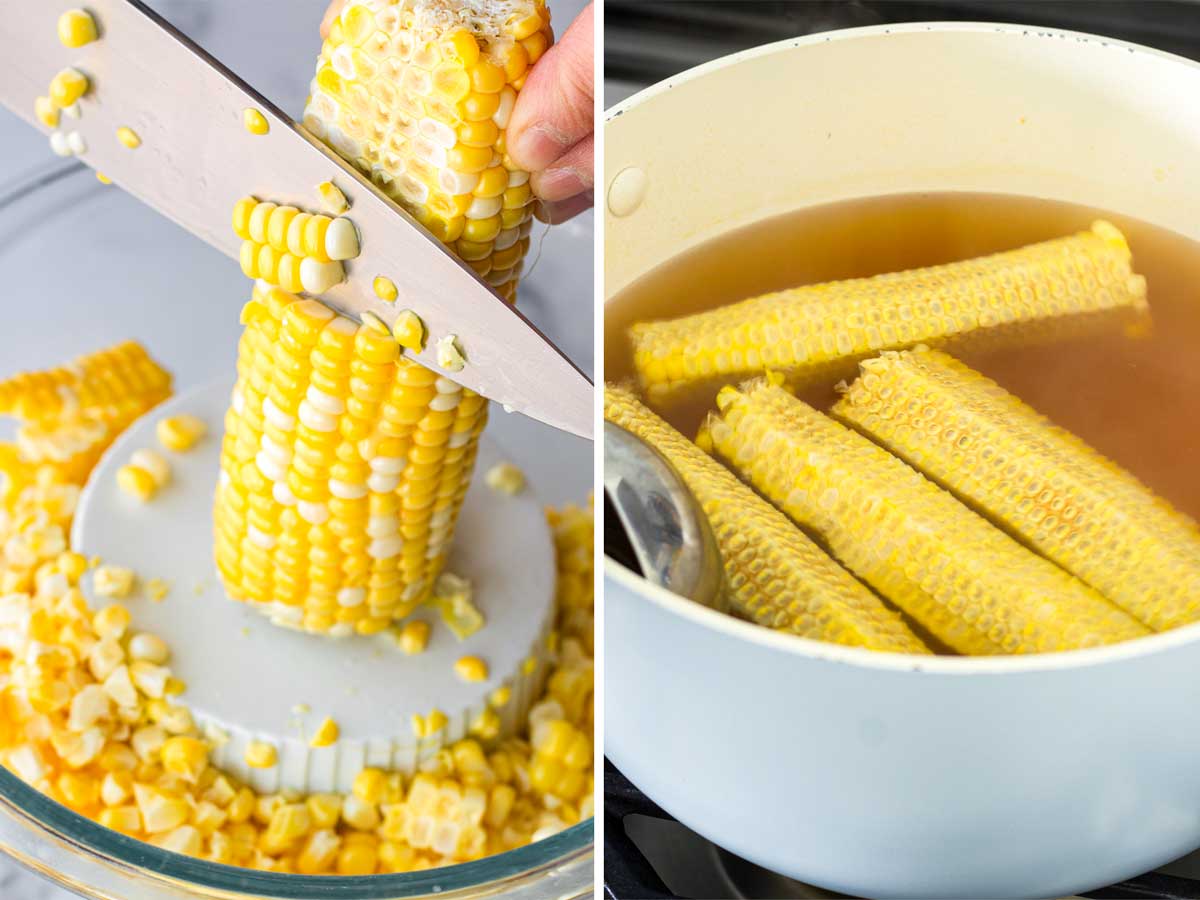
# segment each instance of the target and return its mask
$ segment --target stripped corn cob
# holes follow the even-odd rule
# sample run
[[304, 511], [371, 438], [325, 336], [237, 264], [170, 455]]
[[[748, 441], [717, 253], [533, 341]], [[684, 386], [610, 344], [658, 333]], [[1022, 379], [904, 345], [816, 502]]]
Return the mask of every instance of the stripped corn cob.
[[304, 117], [306, 127], [360, 169], [511, 302], [529, 243], [532, 211], [528, 172], [518, 170], [505, 151], [505, 129], [526, 73], [553, 41], [545, 0], [404, 0], [386, 5], [372, 0], [350, 0], [344, 7], [321, 51]]
[[317, 301], [300, 299], [279, 289], [258, 284], [243, 313], [244, 331], [239, 347], [238, 380], [227, 416], [215, 516], [217, 563], [229, 594], [259, 606], [279, 624], [335, 635], [378, 632], [426, 600], [444, 563], [457, 515], [469, 483], [479, 436], [486, 421], [486, 403], [480, 396], [403, 357], [392, 335], [337, 315]]
[[863, 362], [862, 373], [834, 408], [834, 415], [862, 430], [1052, 560], [1063, 566], [1156, 631], [1170, 628], [1200, 619], [1200, 534], [1194, 522], [1170, 507], [1132, 476], [980, 374], [942, 352], [922, 348]]
[[872, 277], [806, 286], [762, 296], [703, 313], [672, 320], [637, 324], [631, 330], [635, 367], [651, 401], [666, 400], [684, 388], [713, 382], [726, 383], [770, 369], [785, 371], [795, 384], [852, 371], [852, 364], [873, 352], [935, 342], [946, 345], [1065, 337], [1122, 324], [1132, 333], [1146, 326], [1146, 280], [1132, 272], [1130, 251], [1121, 233], [1108, 222], [1098, 221], [1086, 232], [982, 258]]
[[605, 385], [605, 418], [636, 435], [663, 455], [683, 479], [708, 518], [722, 555], [727, 595], [734, 611], [762, 625], [816, 639], [880, 650], [915, 653], [929, 652], [898, 616], [769, 505], [738, 481], [734, 476], [646, 408], [632, 394], [621, 388]]
[[722, 415], [710, 417], [709, 428], [715, 449], [796, 522], [816, 532], [842, 562], [953, 649], [972, 655], [1044, 652], [1113, 643], [1150, 633], [1143, 625], [1055, 565], [1029, 551], [895, 457], [767, 381], [757, 380], [737, 389], [727, 386], [717, 398]]
[[52, 462], [67, 479], [81, 484], [99, 457], [125, 427], [171, 394], [171, 377], [136, 342], [127, 342], [77, 359], [72, 364], [38, 372], [22, 373], [0, 382], [0, 416], [11, 416], [22, 421], [17, 434], [18, 457], [31, 466]]

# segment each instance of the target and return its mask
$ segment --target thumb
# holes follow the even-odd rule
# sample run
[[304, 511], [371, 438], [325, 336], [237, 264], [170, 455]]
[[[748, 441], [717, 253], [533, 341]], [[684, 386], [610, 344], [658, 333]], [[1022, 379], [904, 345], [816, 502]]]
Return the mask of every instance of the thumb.
[[589, 4], [563, 35], [532, 68], [518, 97], [506, 136], [508, 154], [522, 168], [535, 173], [546, 168], [592, 132], [594, 115], [593, 104], [593, 6]]

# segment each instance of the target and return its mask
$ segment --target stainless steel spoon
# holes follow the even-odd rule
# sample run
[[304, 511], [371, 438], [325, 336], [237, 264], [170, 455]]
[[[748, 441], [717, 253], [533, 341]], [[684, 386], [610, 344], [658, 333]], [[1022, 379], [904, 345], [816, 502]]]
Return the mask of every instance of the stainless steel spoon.
[[722, 573], [719, 550], [708, 522], [693, 496], [674, 469], [660, 453], [626, 430], [610, 422], [604, 424], [604, 488], [629, 538], [645, 578], [678, 594], [710, 607], [723, 609]]

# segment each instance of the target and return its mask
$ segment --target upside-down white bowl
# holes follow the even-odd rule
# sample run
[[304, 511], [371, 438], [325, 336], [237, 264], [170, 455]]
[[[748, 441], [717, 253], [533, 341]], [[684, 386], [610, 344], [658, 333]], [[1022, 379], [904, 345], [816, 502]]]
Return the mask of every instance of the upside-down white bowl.
[[[781, 873], [838, 891], [872, 897], [1059, 897], [1145, 872], [1200, 846], [1200, 625], [1100, 650], [1019, 658], [915, 658], [827, 645], [761, 629], [679, 599], [607, 559], [605, 613], [606, 753], [645, 793], [687, 826], [742, 857]], [[606, 126], [606, 295], [610, 297], [670, 257], [734, 228], [781, 212], [854, 197], [950, 190], [1029, 195], [1110, 209], [1200, 240], [1200, 65], [1154, 50], [1094, 36], [1011, 25], [934, 23], [837, 31], [773, 44], [704, 65], [635, 95], [610, 113]]]

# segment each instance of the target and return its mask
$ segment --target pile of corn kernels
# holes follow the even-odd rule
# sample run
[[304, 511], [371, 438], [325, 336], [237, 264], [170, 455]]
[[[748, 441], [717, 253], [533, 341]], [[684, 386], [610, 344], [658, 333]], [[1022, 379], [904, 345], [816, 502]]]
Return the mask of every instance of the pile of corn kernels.
[[278, 872], [355, 875], [428, 869], [483, 857], [542, 839], [593, 814], [593, 516], [590, 507], [547, 512], [556, 542], [558, 571], [555, 666], [522, 736], [485, 742], [466, 739], [438, 752], [413, 776], [367, 768], [356, 777], [351, 794], [259, 794], [209, 764], [210, 743], [195, 725], [182, 698], [187, 686], [170, 675], [168, 647], [157, 637], [136, 632], [136, 611], [119, 602], [91, 610], [78, 584], [95, 563], [70, 550], [67, 537], [85, 472], [46, 461], [23, 463], [14, 446], [0, 444], [0, 762], [25, 781], [74, 810], [106, 826], [170, 850], [219, 862]]

